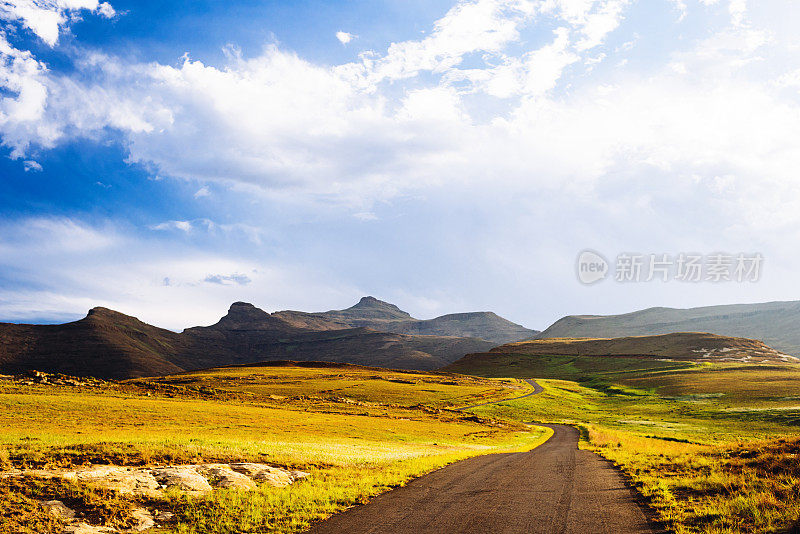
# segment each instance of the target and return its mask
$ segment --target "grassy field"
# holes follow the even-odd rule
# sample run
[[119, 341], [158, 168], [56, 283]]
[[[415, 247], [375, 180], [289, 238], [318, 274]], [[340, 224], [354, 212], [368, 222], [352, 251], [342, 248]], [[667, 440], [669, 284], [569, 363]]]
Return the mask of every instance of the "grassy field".
[[[583, 445], [616, 462], [659, 515], [671, 532], [684, 533], [780, 532], [800, 517], [800, 366], [675, 362], [620, 357], [579, 359], [560, 356], [529, 358], [516, 354], [475, 370], [491, 377], [389, 371], [351, 366], [296, 366], [274, 365], [236, 367], [92, 386], [53, 386], [0, 379], [0, 464], [6, 467], [52, 468], [99, 463], [139, 466], [211, 462], [252, 461], [311, 472], [311, 476], [285, 488], [260, 487], [257, 491], [219, 490], [201, 498], [172, 493], [159, 500], [137, 503], [176, 514], [174, 520], [155, 532], [199, 533], [298, 532], [320, 519], [448, 463], [477, 454], [533, 448], [550, 434], [529, 425], [536, 422], [567, 422], [583, 428]], [[44, 512], [38, 501], [62, 498], [97, 523], [128, 526], [132, 499], [72, 483], [22, 479], [0, 479], [1, 532], [60, 532], [60, 524]], [[531, 389], [520, 377], [538, 377], [544, 393], [516, 400]], [[458, 413], [454, 408], [495, 400], [500, 402]]]
[[[549, 432], [512, 421], [499, 422], [445, 409], [494, 399], [511, 398], [528, 391], [530, 386], [520, 381], [385, 371], [351, 366], [274, 366], [240, 367], [184, 374], [157, 379], [87, 386], [34, 385], [0, 379], [0, 463], [5, 468], [49, 468], [102, 463], [121, 465], [156, 465], [240, 461], [251, 461], [311, 472], [310, 477], [285, 488], [260, 487], [257, 491], [217, 490], [205, 497], [187, 497], [174, 492], [158, 502], [138, 502], [151, 509], [172, 511], [176, 519], [159, 532], [200, 533], [295, 532], [324, 517], [424, 473], [463, 458], [496, 451], [530, 449], [545, 439]], [[66, 482], [57, 483], [28, 479], [0, 479], [1, 532], [61, 533], [61, 525], [45, 513], [37, 501], [61, 498], [100, 523], [126, 527], [131, 499]]]
[[491, 369], [492, 375], [533, 376], [532, 371], [551, 377], [566, 369], [569, 380], [539, 379], [545, 391], [536, 396], [478, 408], [471, 411], [482, 416], [529, 422], [544, 421], [578, 424], [584, 429], [584, 446], [616, 462], [658, 513], [669, 530], [680, 533], [780, 532], [800, 517], [800, 365], [693, 364], [675, 366], [663, 361], [651, 366], [611, 358], [593, 368], [588, 361], [568, 363], [560, 357], [545, 358], [541, 361], [525, 362], [523, 356], [513, 354], [513, 359]]

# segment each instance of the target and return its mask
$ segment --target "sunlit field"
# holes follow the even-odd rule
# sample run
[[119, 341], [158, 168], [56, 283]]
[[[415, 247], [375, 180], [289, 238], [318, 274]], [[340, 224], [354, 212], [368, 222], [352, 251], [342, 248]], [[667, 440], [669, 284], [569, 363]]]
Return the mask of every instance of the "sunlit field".
[[[254, 491], [221, 489], [201, 498], [171, 493], [161, 502], [143, 503], [151, 507], [171, 511], [176, 516], [163, 532], [298, 532], [317, 520], [424, 473], [463, 458], [498, 451], [531, 449], [546, 438], [550, 432], [511, 421], [504, 423], [440, 408], [520, 395], [531, 387], [519, 381], [394, 372], [352, 367], [259, 367], [227, 369], [92, 387], [25, 385], [7, 380], [0, 384], [0, 460], [5, 468], [47, 468], [104, 463], [130, 466], [249, 461], [310, 472], [310, 476], [285, 488], [261, 487]], [[44, 515], [35, 500], [54, 499], [66, 492], [84, 509], [109, 525], [126, 526], [127, 498], [82, 487], [2, 480], [0, 493], [7, 516], [2, 532], [60, 532], [60, 525]]]
[[564, 422], [579, 425], [583, 430], [582, 446], [595, 451], [616, 463], [653, 508], [670, 531], [681, 533], [773, 532], [786, 528], [800, 518], [800, 393], [800, 370], [795, 366], [709, 364], [680, 369], [647, 369], [620, 373], [603, 367], [596, 375], [584, 377], [584, 381], [538, 380], [545, 390], [541, 395], [473, 409], [479, 415], [510, 420]]

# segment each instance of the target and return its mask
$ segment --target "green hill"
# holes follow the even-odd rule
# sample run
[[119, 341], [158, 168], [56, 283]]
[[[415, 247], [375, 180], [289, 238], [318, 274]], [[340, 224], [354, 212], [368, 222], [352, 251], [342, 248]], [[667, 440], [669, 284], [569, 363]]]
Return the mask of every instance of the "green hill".
[[549, 338], [616, 337], [649, 335], [679, 332], [708, 332], [720, 335], [758, 339], [781, 352], [800, 357], [800, 301], [728, 305], [682, 309], [658, 307], [625, 314], [604, 316], [582, 315], [567, 316], [557, 321], [537, 336], [541, 339]]

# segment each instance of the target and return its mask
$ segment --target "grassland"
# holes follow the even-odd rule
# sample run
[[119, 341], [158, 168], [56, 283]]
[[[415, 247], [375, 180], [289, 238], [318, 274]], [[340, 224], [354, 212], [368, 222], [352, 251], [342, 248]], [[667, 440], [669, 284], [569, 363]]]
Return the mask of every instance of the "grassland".
[[779, 532], [800, 519], [800, 368], [796, 365], [692, 364], [615, 357], [578, 359], [555, 356], [528, 361], [520, 354], [508, 359], [495, 361], [490, 374], [501, 376], [564, 376], [572, 380], [539, 380], [545, 391], [536, 396], [478, 408], [471, 411], [485, 417], [531, 422], [536, 421], [567, 422], [583, 427], [584, 445], [616, 463], [653, 507], [670, 531], [681, 533]]
[[[265, 366], [237, 367], [99, 385], [52, 386], [0, 379], [0, 465], [43, 468], [86, 464], [153, 465], [237, 461], [253, 461], [311, 472], [311, 477], [284, 488], [260, 487], [257, 491], [219, 490], [200, 498], [173, 493], [160, 500], [142, 502], [147, 508], [174, 512], [175, 519], [155, 532], [189, 533], [298, 532], [314, 521], [453, 461], [479, 454], [534, 447], [549, 435], [527, 425], [536, 421], [572, 423], [583, 428], [583, 444], [617, 464], [674, 533], [778, 532], [800, 519], [800, 368], [796, 365], [673, 362], [633, 357], [510, 356], [474, 369], [491, 377], [389, 371], [351, 366]], [[44, 513], [38, 502], [59, 497], [97, 522], [126, 527], [131, 499], [67, 482], [57, 484], [28, 479], [0, 480], [0, 508], [4, 515], [0, 532], [59, 532], [60, 524]], [[530, 388], [520, 377], [537, 377], [545, 392], [518, 400]], [[453, 409], [494, 400], [500, 402], [461, 413]]]
[[[6, 468], [53, 468], [98, 463], [122, 465], [152, 465], [241, 461], [252, 461], [311, 472], [311, 476], [285, 488], [260, 487], [257, 491], [217, 490], [205, 497], [189, 497], [174, 492], [158, 502], [139, 502], [149, 508], [172, 511], [176, 518], [157, 532], [202, 533], [295, 532], [324, 517], [424, 473], [465, 457], [497, 451], [532, 448], [546, 438], [548, 432], [511, 421], [501, 422], [447, 409], [494, 399], [511, 398], [527, 391], [530, 386], [520, 381], [387, 371], [349, 366], [272, 366], [238, 367], [117, 383], [66, 386], [0, 381], [0, 463]], [[55, 487], [38, 479], [0, 479], [0, 509], [4, 510], [0, 532], [61, 532], [61, 525], [44, 512], [38, 501], [61, 498], [93, 520], [110, 525], [125, 526], [132, 499], [67, 482]]]

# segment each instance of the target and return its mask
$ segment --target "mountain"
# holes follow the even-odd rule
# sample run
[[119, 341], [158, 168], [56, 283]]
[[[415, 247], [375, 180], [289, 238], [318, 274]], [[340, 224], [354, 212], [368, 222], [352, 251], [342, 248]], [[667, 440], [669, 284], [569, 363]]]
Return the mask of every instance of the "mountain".
[[447, 336], [414, 336], [380, 332], [363, 327], [349, 327], [317, 317], [312, 321], [303, 321], [278, 313], [270, 314], [247, 303], [237, 302], [232, 305], [227, 315], [214, 325], [207, 327], [195, 327], [184, 330], [183, 335], [189, 338], [191, 347], [203, 347], [203, 351], [197, 350], [179, 355], [178, 364], [186, 368], [199, 368], [220, 365], [216, 360], [222, 357], [225, 363], [244, 363], [265, 360], [284, 360], [340, 362], [394, 368], [430, 370], [455, 360], [477, 347], [485, 351], [493, 345], [481, 339]]
[[413, 320], [410, 314], [401, 310], [395, 305], [382, 301], [370, 296], [366, 296], [353, 306], [344, 310], [333, 310], [319, 314], [330, 320], [335, 320], [349, 323], [354, 326], [370, 326], [382, 323]]
[[135, 318], [104, 308], [94, 308], [82, 320], [60, 325], [31, 325], [0, 323], [0, 369], [5, 373], [16, 373], [32, 369], [75, 376], [95, 376], [105, 378], [118, 378], [159, 375], [179, 372], [184, 369], [171, 361], [171, 356], [183, 349], [184, 343], [180, 334], [148, 325]]
[[606, 373], [637, 372], [662, 369], [699, 362], [732, 362], [754, 364], [760, 363], [783, 364], [800, 362], [797, 358], [778, 351], [757, 340], [723, 336], [705, 333], [684, 332], [650, 336], [636, 336], [617, 338], [552, 338], [507, 344], [484, 353], [470, 354], [443, 368], [444, 371], [491, 376], [534, 376], [543, 378], [584, 379], [589, 376]]
[[103, 308], [93, 308], [83, 320], [60, 325], [34, 325], [0, 324], [0, 372], [16, 373], [31, 369], [73, 375], [115, 379], [168, 374], [209, 367], [273, 360], [326, 361], [395, 368], [429, 370], [443, 366], [470, 352], [489, 350], [494, 344], [477, 338], [446, 336], [419, 336], [381, 332], [362, 327], [351, 328], [316, 317], [307, 321], [293, 320], [265, 312], [248, 303], [236, 302], [215, 325], [189, 328], [180, 334], [146, 324], [133, 317]]
[[429, 320], [419, 320], [392, 304], [368, 296], [362, 298], [357, 304], [347, 309], [313, 313], [292, 311], [283, 311], [273, 314], [295, 324], [313, 325], [315, 321], [321, 320], [332, 328], [365, 327], [380, 331], [403, 334], [468, 337], [475, 337], [497, 344], [529, 339], [540, 333], [507, 320], [491, 312], [474, 312], [445, 315]]
[[800, 357], [800, 301], [726, 305], [685, 309], [663, 308], [652, 308], [620, 315], [598, 316], [568, 316], [559, 320], [536, 337], [541, 339], [568, 337], [612, 337], [662, 334], [675, 332], [700, 331], [726, 336], [742, 337], [762, 340], [770, 346], [782, 352]]

